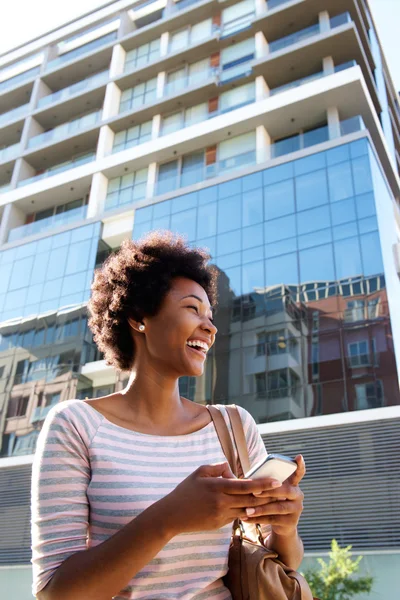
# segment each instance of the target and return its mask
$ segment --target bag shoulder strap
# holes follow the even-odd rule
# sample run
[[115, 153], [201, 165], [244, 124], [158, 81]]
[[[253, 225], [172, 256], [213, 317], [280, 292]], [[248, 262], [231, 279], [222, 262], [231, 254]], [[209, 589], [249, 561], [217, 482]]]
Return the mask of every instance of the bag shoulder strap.
[[227, 405], [226, 407], [231, 424], [232, 429], [242, 471], [243, 477], [250, 469], [250, 463], [248, 450], [242, 421], [238, 410], [236, 405]]
[[225, 420], [220, 411], [216, 406], [208, 405], [207, 404], [207, 408], [210, 413], [212, 419], [222, 448], [234, 475], [238, 476], [236, 463], [234, 449], [231, 437], [227, 426]]

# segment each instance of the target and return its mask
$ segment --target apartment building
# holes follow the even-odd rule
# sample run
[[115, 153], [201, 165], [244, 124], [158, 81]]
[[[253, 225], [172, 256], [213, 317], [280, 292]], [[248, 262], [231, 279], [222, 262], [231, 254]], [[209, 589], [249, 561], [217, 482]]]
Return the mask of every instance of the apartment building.
[[396, 598], [394, 575], [400, 564], [400, 521], [398, 503], [400, 400], [398, 371], [400, 363], [400, 106], [366, 0], [147, 0], [140, 2], [117, 0], [0, 57], [0, 523], [0, 589], [4, 596], [22, 600], [30, 597], [30, 470], [38, 433], [51, 406], [68, 398], [98, 397], [124, 388], [130, 375], [107, 367], [88, 330], [86, 308], [94, 269], [127, 238], [137, 239], [152, 229], [169, 229], [184, 234], [191, 243], [207, 248], [219, 270], [218, 339], [207, 360], [203, 378], [181, 380], [181, 394], [199, 403], [239, 403], [252, 413], [269, 450], [304, 455], [309, 469], [303, 484], [306, 500], [301, 526], [308, 562], [328, 551], [332, 537], [365, 555], [364, 566], [375, 578], [374, 598]]

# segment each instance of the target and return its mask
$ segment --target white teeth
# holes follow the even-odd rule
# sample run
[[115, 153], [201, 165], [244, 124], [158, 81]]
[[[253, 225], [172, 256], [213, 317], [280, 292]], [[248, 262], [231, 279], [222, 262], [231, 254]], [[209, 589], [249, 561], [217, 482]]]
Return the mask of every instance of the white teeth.
[[208, 346], [205, 342], [197, 340], [192, 340], [194, 341], [188, 341], [187, 344], [188, 346], [197, 347], [201, 348], [205, 353], [209, 350]]

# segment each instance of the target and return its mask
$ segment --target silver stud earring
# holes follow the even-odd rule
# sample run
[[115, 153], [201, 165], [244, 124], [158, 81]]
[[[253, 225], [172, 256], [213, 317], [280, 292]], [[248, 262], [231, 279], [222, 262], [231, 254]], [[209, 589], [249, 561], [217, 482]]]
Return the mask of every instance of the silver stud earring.
[[145, 329], [145, 325], [141, 324], [140, 326], [139, 324], [139, 331], [143, 332]]

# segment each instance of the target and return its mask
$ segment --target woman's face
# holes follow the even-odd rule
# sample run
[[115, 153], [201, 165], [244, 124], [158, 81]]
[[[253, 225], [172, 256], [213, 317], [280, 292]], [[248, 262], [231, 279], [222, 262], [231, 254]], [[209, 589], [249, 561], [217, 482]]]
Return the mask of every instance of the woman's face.
[[182, 277], [178, 277], [173, 279], [171, 288], [164, 299], [156, 316], [143, 318], [145, 330], [141, 335], [145, 337], [140, 340], [139, 352], [144, 351], [147, 357], [159, 372], [176, 377], [189, 376], [199, 376], [203, 373], [206, 356], [214, 342], [217, 330], [212, 321], [213, 315], [208, 297], [202, 286], [192, 280]]

